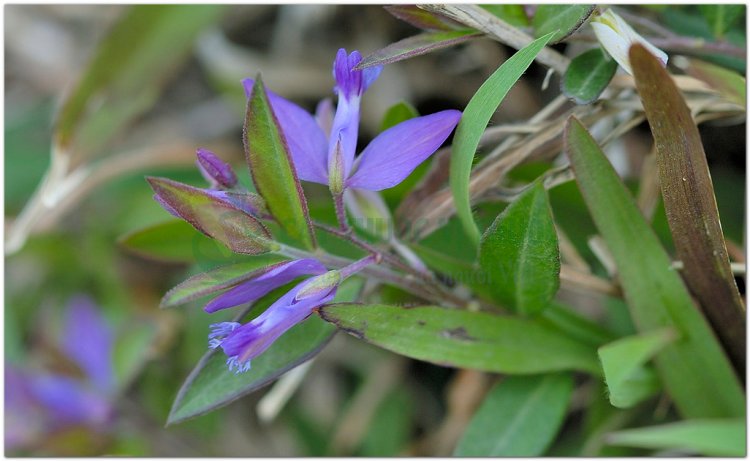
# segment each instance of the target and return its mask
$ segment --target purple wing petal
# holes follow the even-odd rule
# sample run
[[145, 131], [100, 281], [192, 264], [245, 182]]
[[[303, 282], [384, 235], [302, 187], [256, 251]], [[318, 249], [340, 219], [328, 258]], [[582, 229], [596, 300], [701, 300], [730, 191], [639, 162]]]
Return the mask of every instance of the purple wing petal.
[[274, 289], [287, 283], [302, 275], [315, 275], [325, 273], [327, 268], [315, 259], [299, 259], [301, 260], [288, 261], [276, 264], [269, 270], [255, 278], [240, 284], [215, 298], [204, 307], [205, 311], [209, 313], [257, 300]]
[[316, 307], [331, 301], [335, 296], [336, 288], [322, 292], [317, 292], [313, 295], [297, 300], [297, 294], [311, 282], [307, 280], [297, 285], [274, 303], [258, 317], [247, 324], [232, 330], [221, 343], [221, 347], [229, 358], [227, 362], [231, 370], [236, 366], [238, 373], [250, 369], [250, 360], [256, 357], [270, 347], [273, 342], [285, 332], [308, 317]]
[[[327, 158], [328, 142], [325, 134], [318, 125], [313, 116], [300, 107], [268, 90], [269, 100], [289, 147], [297, 174], [300, 179], [327, 185]], [[242, 81], [248, 100], [252, 92], [254, 80], [249, 78]]]
[[85, 296], [79, 296], [72, 299], [69, 305], [62, 341], [62, 345], [65, 352], [86, 374], [97, 389], [105, 393], [114, 390], [114, 370], [112, 366], [112, 332], [102, 316], [99, 310], [91, 299]]
[[81, 383], [67, 377], [52, 375], [36, 375], [29, 378], [32, 395], [50, 412], [48, 418], [54, 424], [67, 425], [73, 423], [101, 424], [107, 421], [111, 414], [112, 408], [105, 398], [84, 388]]
[[356, 172], [350, 177], [347, 183], [348, 187], [358, 188], [378, 191], [392, 187], [400, 183], [420, 164], [436, 151], [448, 137], [457, 124], [461, 116], [461, 111], [447, 110], [430, 115], [414, 118], [401, 123], [385, 131], [376, 137], [365, 149], [358, 160]]

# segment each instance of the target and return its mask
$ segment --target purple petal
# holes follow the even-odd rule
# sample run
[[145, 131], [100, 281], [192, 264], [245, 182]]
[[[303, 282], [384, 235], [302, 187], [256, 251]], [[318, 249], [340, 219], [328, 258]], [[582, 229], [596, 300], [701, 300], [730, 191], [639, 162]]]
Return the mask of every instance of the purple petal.
[[[328, 142], [325, 134], [318, 125], [313, 116], [300, 107], [268, 90], [269, 100], [289, 147], [297, 174], [300, 179], [327, 185], [327, 156]], [[252, 92], [254, 80], [249, 78], [242, 81], [248, 100]]]
[[266, 350], [275, 340], [292, 327], [306, 319], [316, 308], [332, 300], [335, 296], [336, 288], [322, 291], [316, 290], [299, 300], [296, 299], [298, 293], [312, 283], [316, 279], [310, 279], [299, 284], [279, 299], [258, 317], [245, 325], [233, 331], [222, 341], [221, 346], [228, 357], [228, 363], [230, 370], [237, 366], [237, 373], [250, 370], [250, 361]]
[[234, 187], [237, 183], [237, 177], [231, 166], [223, 161], [211, 151], [200, 148], [196, 152], [198, 166], [201, 172], [211, 184], [217, 184], [222, 187], [229, 189]]
[[436, 151], [448, 137], [457, 124], [461, 116], [461, 111], [447, 110], [430, 115], [414, 118], [401, 123], [381, 133], [366, 147], [359, 158], [356, 171], [347, 182], [348, 187], [358, 188], [378, 191], [392, 187], [400, 183], [420, 164]]
[[362, 60], [361, 54], [356, 50], [347, 56], [346, 51], [344, 48], [338, 50], [334, 63], [333, 70], [333, 75], [336, 82], [336, 90], [341, 98], [348, 99], [361, 96], [367, 89], [378, 77], [382, 70], [382, 66], [377, 66], [361, 70], [353, 70]]
[[327, 269], [321, 263], [314, 259], [302, 259], [298, 260], [282, 262], [272, 266], [269, 270], [257, 277], [242, 283], [210, 301], [204, 308], [205, 312], [212, 313], [222, 309], [233, 307], [238, 305], [255, 301], [274, 289], [287, 283], [302, 275], [315, 275], [324, 273]]
[[321, 100], [316, 107], [315, 119], [319, 126], [326, 135], [330, 134], [333, 126], [334, 113], [335, 113], [332, 102], [330, 98], [326, 98]]
[[86, 374], [97, 389], [104, 393], [114, 390], [114, 370], [112, 364], [112, 332], [97, 307], [91, 299], [85, 296], [80, 296], [71, 300], [67, 313], [65, 328], [63, 332], [62, 345], [65, 352]]
[[52, 375], [37, 375], [29, 378], [31, 390], [34, 397], [51, 413], [49, 418], [56, 424], [65, 425], [78, 423], [101, 424], [107, 421], [111, 414], [112, 408], [105, 398], [84, 388], [81, 383], [67, 377]]

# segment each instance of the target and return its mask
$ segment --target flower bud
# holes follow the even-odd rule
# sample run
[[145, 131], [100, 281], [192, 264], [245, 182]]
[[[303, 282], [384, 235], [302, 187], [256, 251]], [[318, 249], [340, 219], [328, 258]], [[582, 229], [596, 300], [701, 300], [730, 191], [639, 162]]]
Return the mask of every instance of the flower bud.
[[612, 58], [627, 72], [632, 75], [632, 69], [629, 61], [628, 54], [630, 46], [635, 43], [640, 43], [645, 47], [665, 65], [668, 59], [667, 54], [647, 41], [641, 36], [626, 22], [618, 15], [614, 13], [611, 9], [607, 9], [602, 13], [591, 20], [591, 25], [597, 38], [603, 47]]
[[223, 188], [230, 189], [234, 187], [237, 183], [237, 177], [230, 165], [223, 161], [212, 152], [205, 149], [200, 148], [196, 151], [197, 161], [197, 166], [207, 181], [213, 185], [217, 185]]

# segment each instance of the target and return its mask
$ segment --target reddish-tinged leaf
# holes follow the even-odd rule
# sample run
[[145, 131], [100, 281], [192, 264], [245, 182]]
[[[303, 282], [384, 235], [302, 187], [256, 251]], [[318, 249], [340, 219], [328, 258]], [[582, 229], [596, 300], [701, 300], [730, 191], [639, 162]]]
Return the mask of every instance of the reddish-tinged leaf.
[[371, 66], [388, 64], [422, 55], [440, 49], [458, 44], [479, 36], [480, 34], [470, 29], [464, 29], [462, 30], [434, 32], [429, 32], [410, 37], [391, 44], [365, 57], [356, 67], [356, 69], [363, 69]]
[[629, 53], [636, 83], [656, 145], [659, 179], [665, 207], [677, 254], [684, 264], [683, 274], [691, 290], [700, 301], [707, 316], [738, 368], [744, 370], [745, 362], [745, 309], [731, 270], [705, 154], [698, 130], [683, 96], [659, 60], [641, 46], [633, 46]]
[[385, 6], [384, 9], [397, 18], [420, 29], [431, 30], [437, 31], [438, 30], [447, 31], [452, 29], [451, 25], [453, 22], [446, 18], [436, 14], [421, 9], [415, 5], [394, 5], [390, 6]]
[[203, 190], [163, 178], [148, 177], [147, 179], [156, 194], [184, 219], [201, 232], [221, 242], [236, 253], [253, 254], [265, 253], [272, 250], [277, 244], [271, 240], [271, 236], [265, 227], [259, 220], [224, 201], [219, 200]]

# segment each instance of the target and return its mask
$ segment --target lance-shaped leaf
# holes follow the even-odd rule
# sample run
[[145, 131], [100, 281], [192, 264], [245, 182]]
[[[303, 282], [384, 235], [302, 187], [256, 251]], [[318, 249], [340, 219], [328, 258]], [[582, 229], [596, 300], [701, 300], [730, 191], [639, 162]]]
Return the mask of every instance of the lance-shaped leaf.
[[443, 31], [452, 30], [454, 22], [447, 18], [438, 14], [426, 11], [421, 9], [415, 5], [390, 5], [383, 8], [393, 16], [409, 24], [418, 28], [428, 30]]
[[700, 135], [686, 103], [679, 90], [658, 59], [641, 46], [637, 45], [630, 48], [630, 59], [636, 83], [655, 142], [659, 177], [665, 209], [677, 254], [684, 265], [683, 273], [688, 285], [703, 307], [704, 311], [736, 365], [743, 370], [745, 365], [745, 309], [732, 273], [724, 240], [712, 183]]
[[467, 234], [477, 246], [480, 239], [480, 232], [472, 216], [469, 189], [469, 183], [472, 165], [479, 141], [490, 119], [511, 88], [531, 64], [537, 55], [554, 35], [550, 33], [532, 42], [517, 52], [500, 66], [482, 85], [469, 102], [457, 127], [453, 143], [450, 167], [450, 184], [458, 216]]
[[588, 104], [595, 101], [608, 85], [617, 70], [618, 64], [599, 48], [595, 48], [579, 55], [572, 60], [562, 80], [562, 90], [565, 95], [572, 99], [578, 104]]
[[600, 371], [593, 348], [566, 337], [562, 332], [533, 320], [516, 317], [441, 308], [436, 306], [424, 306], [407, 308], [384, 305], [334, 304], [319, 309], [321, 317], [347, 332], [363, 340], [405, 356], [445, 366], [515, 374], [525, 374], [574, 369], [599, 375]]
[[613, 406], [621, 408], [628, 408], [657, 393], [661, 387], [658, 378], [652, 369], [644, 365], [668, 344], [675, 340], [676, 333], [672, 329], [654, 330], [637, 336], [623, 338], [599, 348], [599, 353], [608, 389], [609, 399]]
[[466, 457], [530, 457], [542, 455], [562, 426], [573, 389], [573, 378], [567, 373], [533, 376], [511, 376], [504, 379], [491, 390], [472, 419], [456, 448], [453, 456]]
[[608, 247], [617, 266], [618, 274], [631, 315], [638, 330], [644, 332], [665, 328], [673, 328], [681, 339], [667, 346], [654, 358], [662, 383], [682, 415], [689, 418], [743, 416], [745, 406], [742, 388], [710, 327], [695, 305], [679, 275], [671, 266], [671, 261], [658, 239], [641, 214], [633, 198], [595, 141], [577, 119], [570, 117], [565, 130], [565, 149], [571, 161], [579, 187], [593, 219]]
[[249, 261], [218, 267], [209, 271], [193, 276], [176, 286], [166, 293], [161, 302], [161, 307], [176, 306], [207, 295], [212, 294], [258, 276], [274, 265], [284, 260], [280, 255], [258, 255]]
[[741, 75], [734, 71], [703, 61], [696, 59], [690, 59], [688, 66], [685, 70], [690, 75], [706, 83], [711, 87], [715, 89], [729, 100], [744, 107], [747, 99], [746, 92], [746, 79]]
[[168, 82], [170, 77], [188, 57], [194, 40], [200, 31], [218, 20], [223, 10], [222, 5], [137, 5], [129, 7], [97, 48], [93, 57], [86, 67], [79, 82], [64, 101], [55, 122], [55, 143], [59, 148], [55, 152], [68, 152], [74, 155], [73, 166], [85, 157], [102, 153], [101, 148], [128, 123], [155, 103], [163, 86]]
[[218, 199], [205, 190], [189, 186], [169, 179], [149, 177], [147, 179], [157, 196], [175, 212], [201, 232], [221, 242], [234, 252], [246, 254], [258, 254], [267, 252], [277, 248], [278, 244], [272, 241], [269, 233], [263, 224], [256, 218], [223, 200]]
[[365, 57], [354, 69], [362, 69], [373, 66], [389, 64], [422, 55], [440, 49], [456, 45], [467, 41], [481, 35], [477, 32], [470, 29], [465, 29], [461, 30], [457, 30], [433, 32], [429, 32], [410, 37], [391, 44]]
[[692, 454], [716, 457], [746, 457], [746, 425], [744, 419], [703, 419], [701, 420], [691, 420], [661, 425], [618, 431], [607, 434], [605, 439], [607, 443], [614, 445], [667, 450], [678, 450]]
[[538, 6], [532, 20], [532, 24], [535, 37], [540, 37], [549, 33], [555, 33], [549, 43], [556, 43], [568, 37], [582, 26], [594, 10], [594, 5], [560, 5], [547, 4]]
[[309, 249], [315, 248], [315, 238], [308, 211], [307, 202], [300, 184], [286, 140], [268, 100], [268, 95], [259, 74], [247, 103], [247, 110], [243, 138], [247, 160], [256, 189], [265, 200], [267, 208], [279, 224], [293, 239]]
[[[285, 372], [305, 362], [315, 356], [328, 342], [336, 331], [333, 327], [316, 316], [311, 317], [292, 328], [273, 343], [264, 353], [253, 359], [252, 368], [245, 373], [235, 374], [229, 371], [226, 364], [226, 355], [219, 349], [207, 352], [188, 377], [178, 393], [169, 415], [167, 424], [171, 425], [215, 410], [274, 381]], [[346, 280], [339, 288], [335, 299], [339, 301], [352, 301], [358, 298], [363, 282], [360, 278], [355, 277]], [[276, 300], [277, 289], [259, 302], [260, 307], [267, 307]]]
[[538, 313], [546, 307], [553, 298], [559, 287], [560, 258], [556, 232], [550, 207], [545, 188], [541, 182], [536, 182], [498, 216], [482, 237], [479, 253], [479, 263], [487, 278], [493, 297], [503, 305], [525, 315]]
[[194, 263], [199, 254], [210, 254], [216, 256], [221, 255], [221, 250], [228, 252], [225, 248], [213, 240], [198, 232], [187, 222], [177, 219], [133, 231], [122, 236], [118, 239], [118, 244], [127, 250], [143, 257], [160, 261], [174, 263]]

